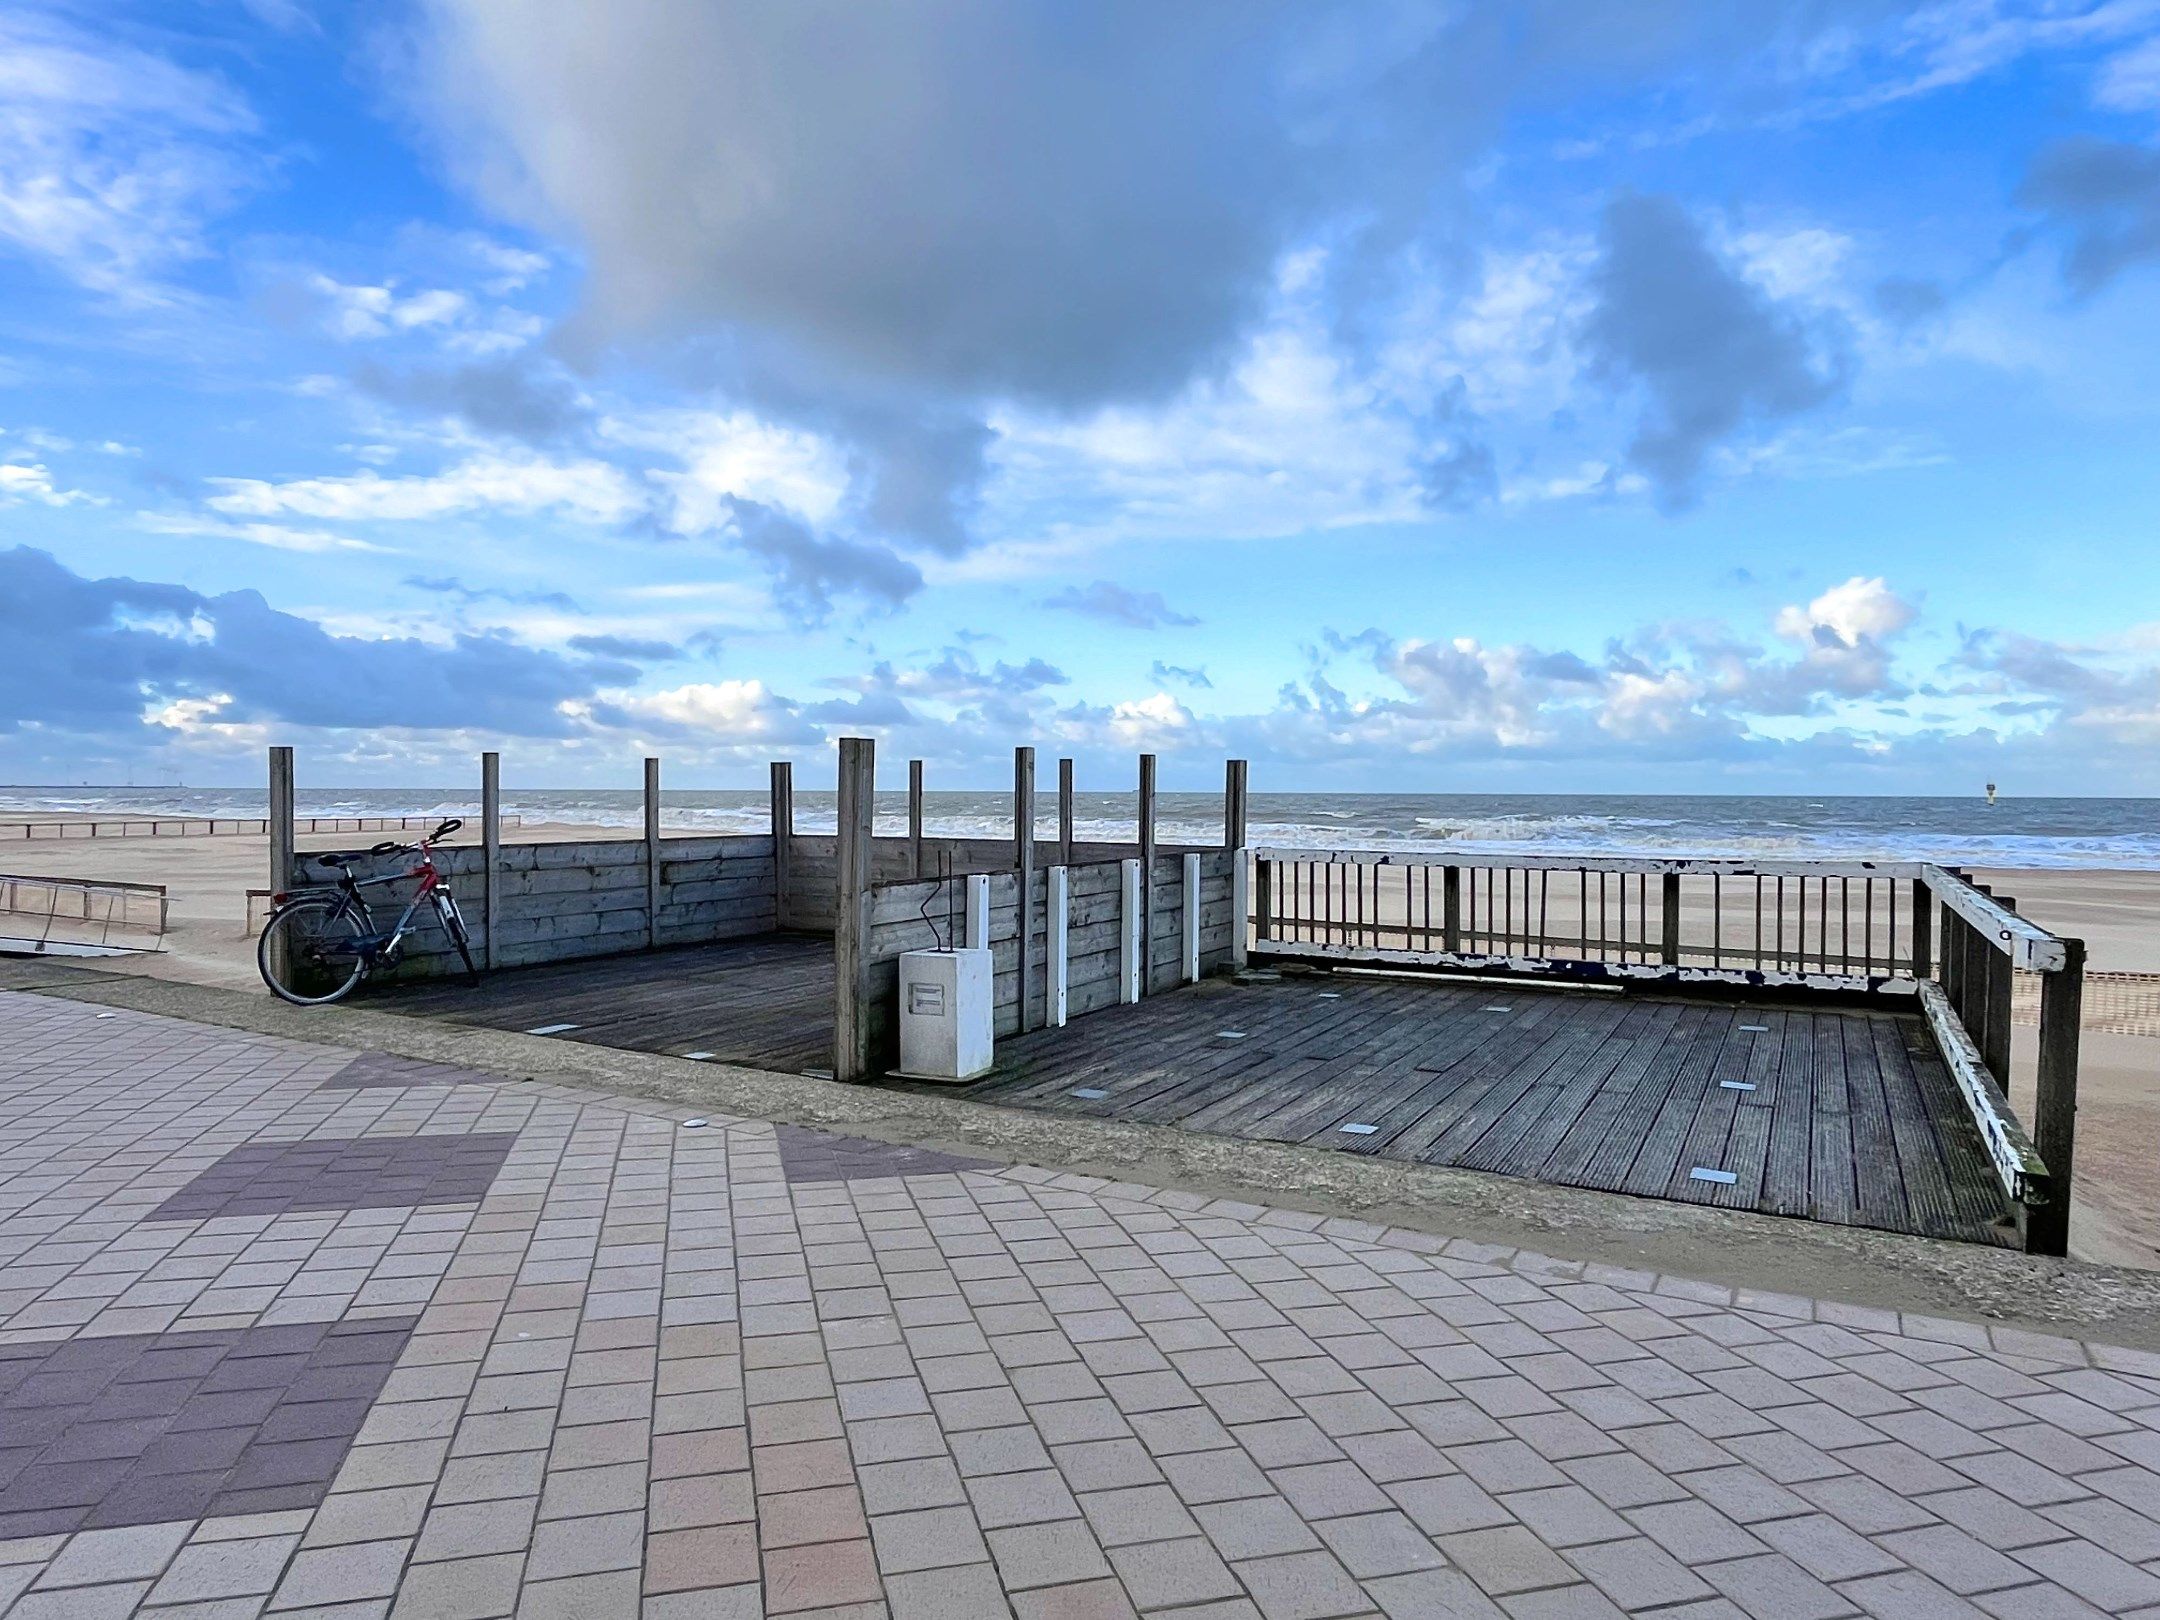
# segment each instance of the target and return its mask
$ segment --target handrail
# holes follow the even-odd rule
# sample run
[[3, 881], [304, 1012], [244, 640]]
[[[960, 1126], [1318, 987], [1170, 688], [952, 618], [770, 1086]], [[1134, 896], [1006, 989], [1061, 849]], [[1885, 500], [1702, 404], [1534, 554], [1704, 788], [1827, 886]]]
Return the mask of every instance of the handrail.
[[[2016, 1211], [2029, 1251], [2067, 1253], [2084, 963], [2083, 941], [2053, 934], [1960, 870], [1913, 860], [1826, 860], [1534, 853], [1485, 849], [1345, 849], [1283, 846], [1253, 850], [1254, 952], [1276, 959], [1615, 984], [1667, 984], [1759, 990], [1914, 995]], [[2009, 1107], [2015, 975], [2021, 968], [2042, 976], [2033, 1127], [2029, 1138]]]
[[1384, 851], [1296, 846], [1254, 848], [1250, 854], [1259, 860], [1369, 866], [1450, 866], [1481, 869], [1582, 870], [1634, 875], [1815, 876], [1890, 879], [1921, 878], [1926, 863], [1898, 860], [1827, 860], [1789, 859], [1755, 860], [1730, 857], [1678, 857], [1563, 855], [1457, 850], [1453, 849]]
[[2044, 973], [2062, 971], [2067, 960], [2063, 941], [2048, 931], [2010, 911], [1956, 873], [1928, 863], [1922, 867], [1920, 878], [1942, 903], [1972, 925], [1979, 938], [2010, 957], [2016, 967]]

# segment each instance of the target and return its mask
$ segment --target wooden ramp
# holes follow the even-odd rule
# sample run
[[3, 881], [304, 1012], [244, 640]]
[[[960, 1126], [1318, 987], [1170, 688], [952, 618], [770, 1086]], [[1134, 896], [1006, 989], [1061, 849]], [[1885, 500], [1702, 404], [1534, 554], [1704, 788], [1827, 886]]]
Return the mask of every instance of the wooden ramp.
[[998, 1071], [958, 1092], [978, 1100], [1480, 1170], [1567, 1185], [1968, 1241], [2015, 1245], [2008, 1204], [1972, 1121], [1919, 1017], [1903, 1012], [1530, 989], [1347, 974], [1286, 974], [1279, 982], [1202, 984], [1000, 1043]]
[[832, 1049], [834, 986], [832, 941], [824, 937], [772, 933], [734, 941], [604, 957], [498, 972], [471, 986], [461, 977], [391, 985], [366, 998], [378, 1010], [504, 1030], [549, 1030], [563, 1038], [632, 1050], [688, 1054], [782, 1072], [829, 1071]]

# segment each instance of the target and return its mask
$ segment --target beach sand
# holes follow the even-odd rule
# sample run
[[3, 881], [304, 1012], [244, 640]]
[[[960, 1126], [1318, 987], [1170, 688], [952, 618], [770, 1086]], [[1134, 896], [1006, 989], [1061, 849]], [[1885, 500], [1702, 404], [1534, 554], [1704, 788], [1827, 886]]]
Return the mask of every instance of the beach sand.
[[[260, 836], [46, 839], [0, 842], [0, 873], [161, 883], [170, 891], [170, 924], [163, 952], [129, 959], [129, 968], [150, 975], [237, 988], [257, 985], [245, 891], [267, 886], [268, 841]], [[2159, 1037], [2086, 1030], [2082, 1045], [2074, 1253], [2091, 1260], [2160, 1269], [2160, 1041]], [[2160, 871], [1981, 870], [1975, 874], [2044, 927], [2087, 940], [2089, 972], [2160, 973]], [[529, 823], [511, 832], [510, 843], [634, 837], [621, 828]], [[2011, 1099], [2020, 1117], [2030, 1121], [2034, 1028], [2020, 1024]], [[302, 851], [347, 848], [411, 834], [384, 833], [302, 836]], [[0, 917], [0, 932], [20, 932], [25, 919]]]

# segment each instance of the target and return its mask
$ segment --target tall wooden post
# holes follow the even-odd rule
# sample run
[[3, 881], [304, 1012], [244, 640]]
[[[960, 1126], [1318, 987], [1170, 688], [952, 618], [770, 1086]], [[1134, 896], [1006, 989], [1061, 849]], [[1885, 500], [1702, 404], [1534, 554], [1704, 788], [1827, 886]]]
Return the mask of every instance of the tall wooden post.
[[2028, 1210], [2026, 1226], [2027, 1247], [2040, 1254], [2067, 1255], [2071, 1223], [2079, 1053], [2086, 946], [2082, 938], [2063, 938], [2065, 965], [2042, 976], [2036, 1095], [2034, 1146], [2051, 1175], [2051, 1202]]
[[1062, 757], [1059, 761], [1058, 786], [1058, 822], [1059, 864], [1069, 867], [1072, 863], [1075, 838], [1075, 793], [1074, 760]]
[[[2012, 1056], [2012, 1006], [2014, 994], [2014, 966], [2007, 951], [1992, 944], [1986, 954], [1985, 982], [1987, 987], [1980, 1029], [1974, 1032], [1988, 1066], [2005, 1090], [2009, 1087]], [[2016, 900], [2003, 895], [1996, 900], [2006, 911], [2016, 912]]]
[[1140, 994], [1149, 994], [1152, 977], [1152, 929], [1156, 844], [1156, 755], [1149, 753], [1140, 755], [1137, 803], [1137, 838], [1140, 854], [1139, 960]]
[[770, 809], [775, 885], [775, 928], [783, 930], [791, 925], [790, 865], [794, 824], [791, 763], [785, 761], [773, 761], [770, 767]]
[[836, 932], [834, 938], [836, 988], [834, 1077], [841, 1082], [857, 1082], [868, 1077], [871, 1060], [871, 1011], [867, 1003], [864, 952], [869, 930], [874, 822], [874, 743], [868, 738], [841, 738], [839, 744]]
[[[294, 749], [289, 746], [271, 746], [268, 751], [268, 813], [266, 823], [269, 848], [269, 885], [273, 896], [284, 893], [293, 886], [296, 874], [296, 851]], [[273, 968], [282, 974], [285, 966], [281, 936], [272, 940]]]
[[654, 756], [644, 759], [644, 828], [646, 887], [646, 941], [648, 949], [658, 945], [661, 882], [660, 825], [660, 760]]
[[916, 759], [909, 761], [908, 810], [908, 836], [910, 848], [910, 870], [913, 877], [920, 880], [925, 874], [924, 845], [924, 796], [925, 788], [924, 761]]
[[1014, 750], [1014, 860], [1018, 883], [1018, 1029], [1023, 1032], [1039, 1026], [1034, 1003], [1035, 966], [1032, 942], [1032, 888], [1035, 869], [1035, 755], [1033, 747], [1021, 746]]
[[1225, 849], [1245, 849], [1247, 842], [1248, 762], [1240, 758], [1226, 761], [1225, 792]]
[[1923, 879], [1914, 879], [1911, 884], [1911, 900], [1913, 975], [1916, 980], [1929, 979], [1933, 974], [1933, 895]]
[[501, 827], [500, 754], [489, 750], [482, 755], [481, 827], [483, 859], [482, 888], [483, 958], [486, 968], [493, 970], [498, 964], [497, 928]]
[[296, 850], [295, 809], [296, 800], [294, 750], [291, 746], [274, 746], [268, 749], [268, 795], [269, 883], [273, 894], [284, 892], [293, 886]]

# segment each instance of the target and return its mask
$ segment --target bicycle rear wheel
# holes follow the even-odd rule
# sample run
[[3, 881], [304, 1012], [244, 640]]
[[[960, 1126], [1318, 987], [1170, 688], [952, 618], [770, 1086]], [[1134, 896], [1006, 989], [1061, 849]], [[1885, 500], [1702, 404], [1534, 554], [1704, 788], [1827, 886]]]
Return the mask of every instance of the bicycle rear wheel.
[[280, 998], [298, 1005], [320, 1005], [340, 1000], [359, 984], [368, 967], [361, 943], [367, 933], [361, 918], [339, 900], [327, 897], [295, 900], [274, 913], [265, 926], [257, 944], [258, 969], [266, 985]]

